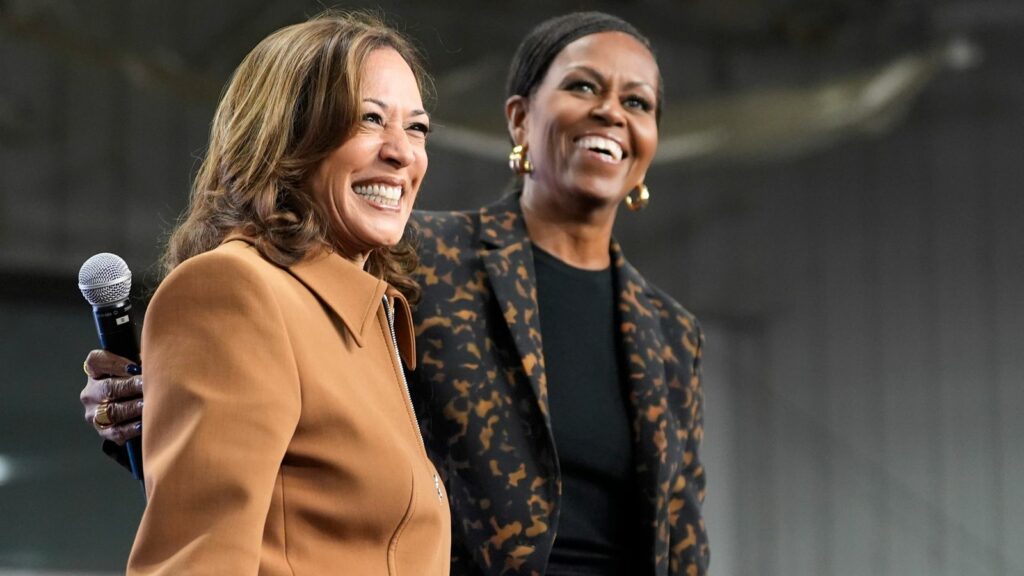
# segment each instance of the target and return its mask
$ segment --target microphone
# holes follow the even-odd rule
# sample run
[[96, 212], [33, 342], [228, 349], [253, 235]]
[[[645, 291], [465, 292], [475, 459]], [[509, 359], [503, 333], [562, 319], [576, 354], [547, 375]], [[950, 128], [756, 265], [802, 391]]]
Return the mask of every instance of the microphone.
[[[95, 323], [101, 346], [105, 350], [124, 357], [140, 365], [140, 350], [131, 311], [132, 307], [129, 298], [131, 283], [131, 272], [122, 258], [112, 253], [99, 253], [86, 260], [79, 271], [78, 284], [84, 298], [92, 306]], [[125, 442], [131, 474], [139, 481], [144, 480], [141, 444], [140, 439], [136, 438]]]

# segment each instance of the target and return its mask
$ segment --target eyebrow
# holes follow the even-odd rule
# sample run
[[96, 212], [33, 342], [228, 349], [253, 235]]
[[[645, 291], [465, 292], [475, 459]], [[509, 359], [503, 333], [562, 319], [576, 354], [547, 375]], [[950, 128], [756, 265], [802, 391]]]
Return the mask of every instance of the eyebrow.
[[[385, 110], [390, 110], [390, 106], [384, 102], [380, 100], [373, 98], [364, 98], [363, 101], [373, 103], [377, 105]], [[429, 116], [425, 110], [421, 109], [414, 109], [410, 111], [410, 116], [427, 116], [429, 119]]]
[[[587, 73], [599, 79], [602, 83], [606, 83], [606, 77], [593, 67], [586, 65], [581, 64], [568, 66], [569, 71], [579, 70]], [[646, 81], [640, 80], [635, 80], [624, 83], [624, 88], [647, 87], [653, 91], [658, 92], [655, 86]]]

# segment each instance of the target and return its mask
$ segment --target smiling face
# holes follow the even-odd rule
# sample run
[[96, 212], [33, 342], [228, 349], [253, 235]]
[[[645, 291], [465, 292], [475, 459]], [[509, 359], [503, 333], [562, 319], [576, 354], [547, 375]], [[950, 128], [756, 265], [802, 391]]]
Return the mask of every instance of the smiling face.
[[330, 221], [331, 240], [342, 255], [361, 264], [372, 249], [398, 244], [402, 236], [428, 163], [425, 145], [429, 124], [415, 76], [406, 61], [392, 48], [383, 48], [371, 51], [364, 64], [361, 80], [360, 117], [352, 135], [321, 162], [311, 179], [312, 191]]
[[582, 200], [592, 205], [614, 205], [643, 179], [657, 148], [658, 132], [656, 117], [659, 71], [653, 56], [647, 48], [631, 35], [620, 32], [601, 32], [580, 38], [567, 45], [552, 62], [543, 80], [529, 97], [512, 96], [506, 106], [512, 138], [518, 143], [527, 143], [529, 157], [534, 169], [524, 183], [524, 192], [539, 200], [559, 203]]

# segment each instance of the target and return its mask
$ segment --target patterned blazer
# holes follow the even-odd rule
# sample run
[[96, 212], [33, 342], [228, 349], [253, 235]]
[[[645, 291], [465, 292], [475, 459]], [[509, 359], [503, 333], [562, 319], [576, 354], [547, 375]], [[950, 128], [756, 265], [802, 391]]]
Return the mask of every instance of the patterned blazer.
[[[428, 451], [445, 480], [452, 508], [453, 576], [518, 574], [543, 575], [557, 530], [561, 484], [558, 461], [548, 418], [547, 388], [532, 253], [516, 195], [510, 195], [476, 212], [414, 212], [413, 223], [419, 234], [421, 261], [419, 279], [425, 294], [414, 315], [417, 338], [418, 368], [410, 380]], [[615, 241], [610, 247], [616, 278], [620, 336], [629, 373], [629, 403], [638, 481], [645, 497], [657, 576], [705, 574], [708, 561], [706, 530], [700, 513], [706, 479], [697, 452], [703, 433], [703, 396], [700, 379], [701, 331], [695, 317], [643, 278], [625, 259]]]

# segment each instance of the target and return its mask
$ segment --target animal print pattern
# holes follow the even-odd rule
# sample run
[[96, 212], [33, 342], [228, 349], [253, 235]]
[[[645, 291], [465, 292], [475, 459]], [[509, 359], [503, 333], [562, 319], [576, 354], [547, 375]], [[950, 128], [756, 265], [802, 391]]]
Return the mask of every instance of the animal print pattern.
[[[557, 529], [561, 483], [548, 414], [547, 388], [532, 253], [516, 195], [510, 195], [476, 212], [414, 212], [413, 225], [418, 234], [421, 258], [419, 278], [425, 294], [415, 313], [418, 365], [410, 380], [428, 452], [446, 481], [453, 515], [452, 576], [501, 575], [543, 575]], [[629, 373], [629, 397], [638, 478], [646, 500], [656, 576], [703, 575], [708, 567], [708, 545], [701, 510], [706, 479], [697, 452], [703, 433], [703, 396], [699, 372], [703, 337], [695, 317], [649, 283], [626, 261], [617, 242], [612, 241], [611, 252], [617, 282], [620, 336]]]

